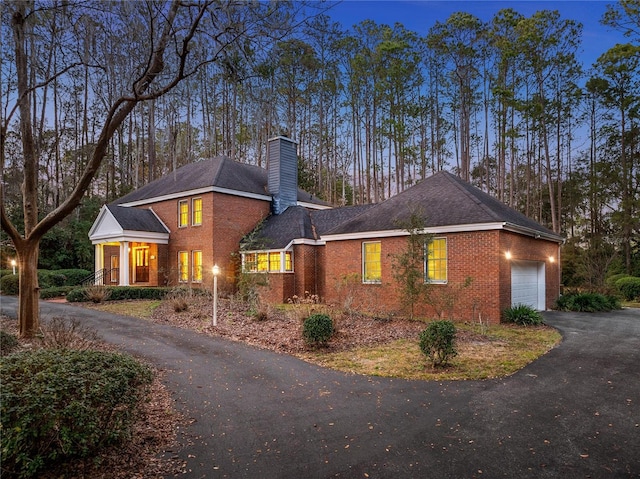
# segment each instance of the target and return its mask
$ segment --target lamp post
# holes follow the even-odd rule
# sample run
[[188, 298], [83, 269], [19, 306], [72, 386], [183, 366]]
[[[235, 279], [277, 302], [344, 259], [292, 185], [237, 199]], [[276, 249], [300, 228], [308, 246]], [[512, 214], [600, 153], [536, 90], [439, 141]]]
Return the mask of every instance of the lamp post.
[[220, 269], [216, 263], [212, 268], [213, 276], [213, 327], [217, 326], [217, 278], [220, 272]]
[[17, 264], [15, 259], [13, 259], [11, 260], [12, 272], [14, 276], [16, 273], [16, 264]]

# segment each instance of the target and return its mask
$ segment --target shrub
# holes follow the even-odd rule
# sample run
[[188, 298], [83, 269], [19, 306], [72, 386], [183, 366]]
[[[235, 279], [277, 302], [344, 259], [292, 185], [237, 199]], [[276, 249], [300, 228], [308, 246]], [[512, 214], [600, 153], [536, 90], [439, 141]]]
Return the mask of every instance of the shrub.
[[18, 344], [18, 340], [14, 335], [7, 332], [3, 330], [0, 330], [0, 355], [4, 356], [11, 353], [17, 348]]
[[40, 299], [47, 299], [65, 296], [74, 289], [74, 286], [60, 286], [58, 287], [52, 287], [40, 290]]
[[63, 269], [52, 271], [55, 273], [64, 276], [64, 281], [62, 286], [81, 286], [83, 281], [85, 280], [93, 274], [93, 272], [88, 270], [82, 269]]
[[503, 311], [503, 316], [506, 322], [514, 323], [522, 326], [537, 325], [543, 324], [544, 321], [542, 315], [536, 310], [530, 306], [522, 304], [518, 304]]
[[607, 286], [611, 287], [615, 287], [616, 283], [619, 279], [624, 278], [630, 277], [631, 276], [625, 273], [617, 273], [606, 278], [605, 283]]
[[621, 292], [625, 300], [632, 301], [637, 298], [640, 298], [640, 277], [634, 277], [631, 276], [618, 279], [615, 283], [616, 288]]
[[9, 274], [11, 275], [6, 275], [0, 278], [0, 293], [7, 295], [15, 295], [19, 294], [19, 281], [18, 274]]
[[97, 304], [108, 300], [111, 295], [112, 290], [104, 286], [99, 285], [95, 285], [84, 288], [84, 294], [85, 300], [90, 301]]
[[51, 321], [41, 327], [41, 333], [38, 338], [40, 346], [46, 348], [64, 348], [78, 350], [95, 349], [99, 341], [96, 332], [81, 325], [77, 319], [69, 320], [59, 317], [54, 317]]
[[330, 339], [334, 332], [333, 322], [329, 316], [325, 314], [313, 314], [304, 320], [303, 327], [303, 336], [306, 343], [314, 345], [326, 344]]
[[615, 296], [605, 295], [598, 293], [585, 292], [583, 293], [570, 293], [560, 296], [556, 302], [556, 309], [564, 311], [587, 312], [603, 312], [620, 309], [620, 305], [619, 301]]
[[74, 289], [73, 289], [67, 293], [66, 298], [68, 302], [81, 302], [85, 300], [84, 289], [85, 288], [76, 288]]
[[[92, 288], [103, 288], [109, 291], [109, 298], [104, 300], [110, 300], [114, 301], [118, 300], [139, 299], [153, 299], [160, 300], [164, 299], [167, 294], [171, 292], [174, 288], [164, 287], [117, 287], [95, 286], [89, 286], [87, 287], [74, 289], [67, 294], [67, 301], [72, 302], [80, 302], [88, 300], [86, 291]], [[207, 291], [194, 289], [192, 294], [208, 294]]]
[[175, 312], [183, 312], [188, 310], [189, 303], [193, 296], [192, 290], [184, 288], [176, 288], [168, 292], [165, 296], [165, 300], [169, 302]]
[[432, 363], [433, 367], [441, 365], [446, 365], [449, 360], [457, 355], [455, 344], [456, 327], [451, 321], [445, 320], [431, 322], [427, 328], [420, 333], [420, 338], [419, 345], [421, 350]]
[[5, 358], [0, 365], [0, 376], [3, 386], [3, 399], [0, 407], [2, 428], [1, 447], [3, 458], [2, 471], [20, 477], [32, 477], [53, 464], [74, 457], [93, 457], [98, 449], [106, 445], [118, 443], [129, 437], [140, 405], [152, 380], [151, 370], [128, 356], [100, 351], [80, 351], [65, 349], [43, 349], [35, 351], [16, 353]]

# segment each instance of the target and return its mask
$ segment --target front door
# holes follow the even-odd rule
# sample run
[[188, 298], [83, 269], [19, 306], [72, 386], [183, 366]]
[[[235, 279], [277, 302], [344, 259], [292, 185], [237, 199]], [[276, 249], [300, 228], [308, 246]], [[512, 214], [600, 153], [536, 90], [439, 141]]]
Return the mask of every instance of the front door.
[[134, 282], [149, 282], [149, 247], [139, 247], [134, 249], [135, 261], [134, 268], [135, 266], [135, 275]]

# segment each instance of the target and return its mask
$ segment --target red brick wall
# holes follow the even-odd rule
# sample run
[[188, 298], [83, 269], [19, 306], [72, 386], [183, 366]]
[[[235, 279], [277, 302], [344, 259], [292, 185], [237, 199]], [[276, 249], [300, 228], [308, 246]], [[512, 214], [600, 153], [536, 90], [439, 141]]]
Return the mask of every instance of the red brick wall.
[[[440, 306], [434, 307], [425, 303], [418, 304], [414, 314], [422, 316], [437, 317], [438, 312], [446, 319], [452, 314], [453, 318], [477, 321], [481, 315], [483, 321], [499, 323], [502, 309], [510, 306], [511, 283], [510, 265], [504, 254], [509, 247], [514, 258], [546, 261], [546, 298], [547, 308], [551, 307], [557, 297], [559, 289], [558, 244], [496, 230], [482, 232], [452, 233], [435, 237], [447, 237], [448, 269], [448, 284], [431, 284], [430, 289], [431, 298]], [[406, 246], [407, 237], [381, 238], [382, 284], [362, 284], [362, 240], [331, 241], [327, 243], [325, 253], [327, 259], [323, 266], [326, 272], [325, 301], [333, 304], [367, 310], [375, 314], [395, 312], [402, 313], [398, 284], [393, 277], [394, 255], [400, 254]], [[452, 313], [444, 304], [452, 298], [455, 305]], [[468, 287], [462, 287], [467, 277], [473, 279]], [[549, 263], [548, 256], [554, 256], [555, 262]]]
[[249, 232], [269, 213], [270, 203], [265, 201], [217, 193], [204, 194], [179, 198], [189, 200], [191, 215], [191, 199], [196, 198], [203, 198], [203, 216], [202, 225], [178, 228], [178, 198], [142, 206], [141, 209], [151, 207], [171, 231], [166, 259], [158, 255], [160, 275], [167, 275], [169, 285], [178, 285], [178, 252], [200, 250], [203, 254], [203, 285], [209, 288], [212, 281], [212, 267], [215, 262], [222, 269], [218, 281], [218, 286], [222, 291], [234, 288], [237, 271], [237, 255], [240, 239]]
[[[519, 235], [509, 232], [502, 232], [500, 245], [501, 255], [501, 283], [500, 296], [503, 309], [510, 306], [511, 296], [511, 278], [510, 261], [518, 260], [541, 261], [545, 263], [545, 303], [546, 309], [551, 309], [559, 296], [560, 288], [560, 280], [559, 247], [558, 243]], [[505, 254], [508, 250], [511, 254], [511, 260], [507, 260]]]

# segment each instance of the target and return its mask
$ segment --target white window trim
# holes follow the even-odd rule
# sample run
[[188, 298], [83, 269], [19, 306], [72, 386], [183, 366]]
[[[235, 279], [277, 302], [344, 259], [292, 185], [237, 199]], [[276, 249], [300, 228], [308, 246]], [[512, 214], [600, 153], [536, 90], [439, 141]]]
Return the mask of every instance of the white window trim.
[[[204, 206], [203, 202], [202, 197], [195, 197], [197, 198], [192, 198], [191, 203], [191, 225], [194, 226], [201, 226], [203, 223], [203, 216]], [[200, 212], [201, 219], [200, 223], [195, 223], [194, 220], [195, 209], [194, 204], [196, 200], [200, 200], [201, 207]]]
[[[197, 283], [202, 283], [203, 281], [203, 269], [202, 258], [203, 260], [202, 254], [202, 250], [192, 250], [191, 253], [191, 276], [192, 282]], [[201, 270], [200, 274], [201, 278], [200, 279], [196, 279], [195, 268], [196, 268], [196, 264], [194, 258], [196, 253], [200, 253], [201, 258], [201, 262], [200, 266]]]
[[[286, 274], [294, 273], [294, 255], [292, 250], [257, 250], [255, 251], [246, 251], [241, 253], [242, 261], [242, 271], [245, 273], [288, 273]], [[261, 271], [257, 271], [257, 254], [267, 254], [267, 270]], [[280, 270], [270, 270], [269, 268], [271, 264], [270, 259], [270, 255], [274, 253], [280, 253]], [[253, 270], [247, 270], [246, 263], [246, 254], [256, 254], [255, 269]], [[291, 256], [291, 270], [286, 270], [286, 255], [288, 252]]]
[[[190, 269], [189, 260], [189, 256], [190, 256], [188, 251], [182, 250], [183, 251], [178, 251], [178, 257], [177, 255], [178, 263], [178, 275], [177, 273], [179, 283], [188, 283], [189, 281], [189, 267]], [[182, 279], [182, 275], [181, 260], [182, 253], [186, 253], [187, 263], [186, 270], [187, 272], [186, 279]]]
[[366, 258], [365, 245], [370, 244], [380, 244], [380, 264], [381, 270], [380, 274], [382, 275], [382, 262], [381, 241], [366, 241], [362, 243], [361, 249], [362, 267], [362, 284], [382, 284], [382, 278], [375, 280], [366, 280], [366, 266], [365, 268]]
[[[188, 227], [190, 222], [189, 219], [190, 215], [189, 206], [189, 200], [180, 200], [179, 199], [177, 209], [178, 207], [178, 221], [177, 221], [179, 229], [186, 228]], [[183, 203], [187, 205], [187, 220], [185, 224], [181, 224], [181, 206]]]
[[435, 284], [433, 285], [441, 284], [445, 285], [448, 284], [448, 240], [447, 237], [433, 237], [431, 242], [438, 240], [444, 240], [445, 243], [446, 279], [444, 280], [433, 280], [429, 279], [428, 275], [429, 271], [428, 269], [429, 263], [429, 253], [428, 251], [430, 243], [425, 243], [424, 268], [424, 280], [425, 284]]

